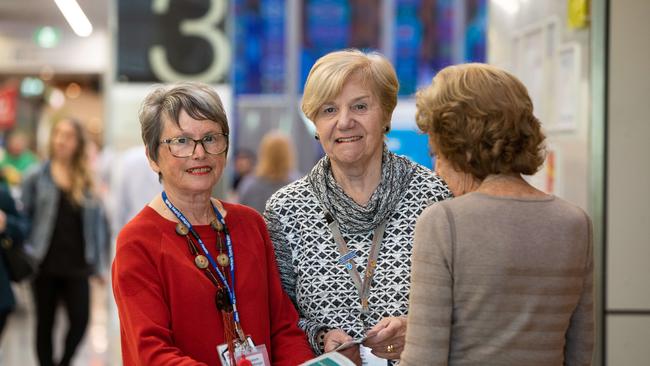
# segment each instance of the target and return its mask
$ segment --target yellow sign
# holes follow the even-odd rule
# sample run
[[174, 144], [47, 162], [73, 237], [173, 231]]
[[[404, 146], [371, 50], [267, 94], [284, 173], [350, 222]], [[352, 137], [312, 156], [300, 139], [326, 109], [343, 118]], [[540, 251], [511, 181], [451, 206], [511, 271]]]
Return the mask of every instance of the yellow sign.
[[589, 0], [568, 0], [568, 12], [567, 16], [568, 24], [569, 28], [576, 29], [583, 28], [587, 26], [589, 21]]

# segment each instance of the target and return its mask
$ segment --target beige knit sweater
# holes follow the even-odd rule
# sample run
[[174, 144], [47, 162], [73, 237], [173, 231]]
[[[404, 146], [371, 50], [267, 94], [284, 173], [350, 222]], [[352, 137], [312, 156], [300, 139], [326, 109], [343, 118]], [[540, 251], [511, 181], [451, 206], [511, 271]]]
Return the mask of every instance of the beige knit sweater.
[[474, 192], [452, 200], [434, 204], [423, 212], [416, 225], [415, 244], [412, 261], [412, 282], [405, 350], [402, 355], [401, 366], [422, 365], [524, 365], [530, 366], [577, 365], [591, 365], [593, 342], [593, 260], [590, 219], [581, 209], [553, 196], [542, 199], [501, 198]]

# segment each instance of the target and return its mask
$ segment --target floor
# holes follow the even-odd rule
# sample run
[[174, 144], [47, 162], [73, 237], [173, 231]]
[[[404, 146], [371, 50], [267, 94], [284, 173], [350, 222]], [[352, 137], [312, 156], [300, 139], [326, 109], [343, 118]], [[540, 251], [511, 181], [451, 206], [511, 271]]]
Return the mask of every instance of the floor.
[[[73, 366], [106, 366], [121, 365], [119, 339], [119, 324], [109, 284], [97, 282], [91, 282], [91, 319], [84, 339], [81, 344], [73, 361]], [[34, 329], [35, 323], [31, 291], [28, 282], [14, 286], [14, 292], [17, 298], [18, 305], [16, 309], [9, 317], [0, 344], [0, 366], [38, 366], [35, 351]], [[64, 313], [61, 309], [57, 315], [57, 320], [53, 339], [55, 355], [59, 355], [65, 338], [66, 321]]]

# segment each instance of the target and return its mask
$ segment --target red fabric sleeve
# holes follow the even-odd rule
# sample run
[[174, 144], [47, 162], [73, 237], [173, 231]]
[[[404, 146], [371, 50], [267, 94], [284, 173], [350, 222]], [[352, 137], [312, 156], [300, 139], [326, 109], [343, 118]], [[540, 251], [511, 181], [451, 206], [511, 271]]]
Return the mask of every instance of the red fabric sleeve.
[[187, 356], [175, 345], [172, 336], [170, 310], [165, 299], [165, 289], [161, 278], [158, 272], [160, 256], [160, 251], [153, 249], [151, 245], [146, 245], [143, 241], [152, 242], [153, 231], [145, 233], [127, 229], [118, 238], [116, 255], [112, 269], [113, 290], [120, 317], [123, 361], [124, 366], [138, 365], [170, 365], [187, 366], [206, 365]]

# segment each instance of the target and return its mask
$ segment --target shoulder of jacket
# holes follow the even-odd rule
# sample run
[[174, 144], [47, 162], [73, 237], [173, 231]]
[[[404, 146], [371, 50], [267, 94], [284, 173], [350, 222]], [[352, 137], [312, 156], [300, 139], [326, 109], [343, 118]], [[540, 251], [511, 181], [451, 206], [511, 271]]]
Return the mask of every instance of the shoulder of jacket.
[[419, 164], [415, 164], [416, 168], [409, 188], [414, 188], [421, 192], [425, 187], [429, 187], [424, 192], [432, 196], [444, 196], [443, 198], [451, 197], [451, 193], [443, 180], [431, 170]]
[[288, 199], [294, 199], [298, 195], [303, 195], [308, 192], [311, 192], [311, 188], [306, 176], [281, 188], [272, 195], [269, 199], [269, 205], [279, 205], [283, 204]]

